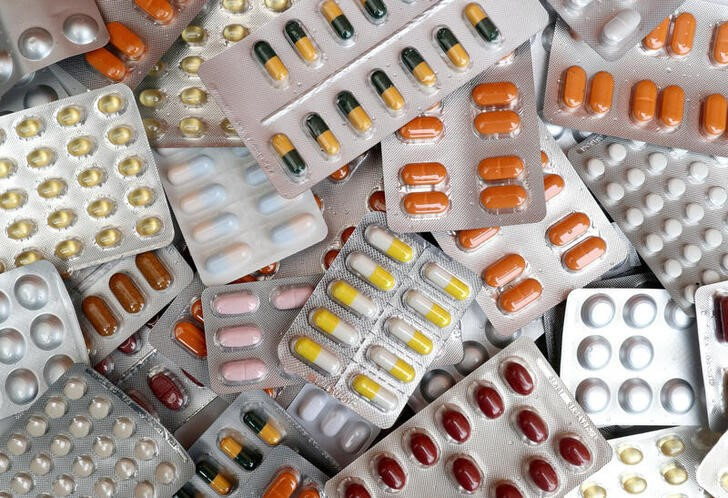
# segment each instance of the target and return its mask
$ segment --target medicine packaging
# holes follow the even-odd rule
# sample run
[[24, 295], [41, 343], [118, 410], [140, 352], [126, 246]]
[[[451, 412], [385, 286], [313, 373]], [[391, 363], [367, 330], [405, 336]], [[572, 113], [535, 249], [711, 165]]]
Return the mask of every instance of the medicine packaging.
[[725, 498], [728, 494], [728, 467], [726, 463], [725, 455], [728, 450], [728, 437], [724, 434], [713, 447], [709, 450], [700, 463], [697, 470], [697, 482], [705, 491], [710, 493], [714, 498]]

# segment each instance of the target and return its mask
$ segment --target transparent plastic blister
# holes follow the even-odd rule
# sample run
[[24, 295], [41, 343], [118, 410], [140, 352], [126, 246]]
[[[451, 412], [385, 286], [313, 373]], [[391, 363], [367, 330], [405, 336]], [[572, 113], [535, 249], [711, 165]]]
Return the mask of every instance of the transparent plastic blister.
[[600, 427], [612, 425], [687, 425], [704, 423], [706, 418], [702, 395], [704, 391], [700, 369], [695, 319], [684, 312], [664, 289], [577, 289], [569, 294], [566, 305], [563, 330], [560, 373], [564, 383], [596, 425]]
[[159, 168], [166, 193], [203, 283], [207, 285], [223, 285], [321, 241], [327, 233], [327, 227], [320, 210], [310, 191], [302, 193], [294, 199], [284, 199], [276, 192], [246, 148], [208, 148], [179, 150], [159, 158]]
[[208, 352], [207, 363], [211, 388], [217, 393], [225, 394], [264, 388], [275, 388], [299, 383], [300, 379], [283, 371], [277, 355], [278, 344], [320, 279], [320, 275], [305, 277], [295, 277], [207, 288], [202, 295], [203, 312], [205, 317], [205, 333]]
[[132, 88], [136, 87], [175, 41], [182, 31], [206, 4], [206, 0], [97, 0], [96, 4], [111, 35], [107, 45], [82, 55], [61, 61], [59, 65], [73, 77], [90, 89], [97, 89], [113, 83], [123, 83]]
[[50, 103], [59, 99], [68, 97], [70, 94], [54, 75], [52, 71], [48, 68], [43, 68], [28, 75], [19, 81], [0, 97], [0, 115], [18, 112], [33, 107]]
[[697, 482], [705, 491], [709, 493], [715, 498], [724, 498], [728, 497], [728, 467], [725, 456], [728, 452], [728, 434], [724, 434], [707, 453], [702, 459], [697, 469]]
[[[547, 14], [536, 0], [518, 0], [507, 5], [493, 0], [453, 0], [414, 2], [392, 1], [360, 6], [357, 2], [300, 2], [231, 49], [201, 65], [200, 76], [276, 188], [284, 197], [292, 197], [308, 189], [371, 147], [515, 49], [547, 23]], [[243, 95], [267, 95], [271, 97], [247, 102]], [[527, 12], [528, 16], [517, 16], [513, 12]]]
[[88, 363], [87, 348], [67, 290], [57, 271], [50, 263], [43, 261], [0, 274], [0, 345], [0, 375], [3, 380], [0, 392], [0, 420], [27, 409], [54, 382], [74, 363]]
[[435, 233], [435, 239], [446, 253], [481, 275], [485, 284], [477, 299], [498, 334], [508, 336], [563, 300], [571, 290], [584, 286], [624, 259], [627, 253], [626, 247], [559, 147], [541, 123], [541, 160], [544, 167], [544, 180], [547, 213], [545, 218], [537, 224], [489, 227], [452, 233], [444, 232]]
[[677, 147], [708, 154], [725, 155], [728, 148], [728, 136], [725, 132], [728, 118], [728, 49], [724, 48], [728, 40], [728, 8], [696, 0], [684, 4], [675, 14], [617, 61], [606, 62], [585, 44], [572, 38], [564, 24], [557, 22], [553, 40], [542, 115], [547, 121], [570, 128], [647, 142], [668, 147]]
[[560, 496], [605, 465], [610, 459], [612, 450], [586, 415], [566, 392], [566, 388], [532, 341], [522, 337], [493, 357], [416, 415], [401, 425], [326, 483], [326, 494], [332, 498], [382, 496], [435, 496], [445, 498], [467, 495], [529, 497]]
[[108, 355], [93, 366], [96, 371], [113, 383], [117, 383], [128, 371], [156, 350], [150, 343], [150, 332], [154, 323], [159, 315], [155, 315], [150, 321], [120, 344], [119, 346]]
[[22, 495], [43, 496], [171, 496], [195, 472], [192, 460], [170, 433], [148, 414], [140, 409], [119, 389], [90, 368], [82, 365], [74, 365], [41, 397], [29, 409], [0, 439], [0, 494], [3, 498]]
[[687, 313], [693, 314], [694, 293], [699, 285], [713, 283], [726, 278], [728, 274], [728, 254], [723, 250], [725, 217], [728, 212], [728, 163], [726, 159], [707, 156], [679, 149], [670, 149], [643, 143], [601, 136], [595, 136], [569, 150], [569, 156], [576, 170], [610, 216], [616, 221], [642, 257], [674, 299]]
[[392, 233], [387, 229], [383, 213], [370, 213], [364, 217], [341, 250], [279, 344], [278, 355], [285, 370], [317, 385], [363, 417], [380, 427], [392, 426], [424, 372], [435, 358], [480, 287], [478, 277], [417, 235]]
[[529, 44], [524, 44], [497, 64], [488, 69], [444, 99], [441, 105], [435, 106], [383, 140], [382, 153], [388, 225], [395, 231], [414, 232], [466, 229], [498, 224], [510, 225], [540, 221], [545, 214], [541, 163], [538, 155], [539, 133]]

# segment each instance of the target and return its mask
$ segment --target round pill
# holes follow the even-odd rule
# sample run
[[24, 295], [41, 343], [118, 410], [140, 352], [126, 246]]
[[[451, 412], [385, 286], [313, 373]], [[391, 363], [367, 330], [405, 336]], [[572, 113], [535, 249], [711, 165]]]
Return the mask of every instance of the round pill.
[[654, 352], [651, 342], [646, 338], [642, 336], [633, 336], [626, 339], [621, 345], [619, 354], [622, 365], [626, 368], [633, 370], [641, 370], [649, 366], [653, 359]]
[[660, 195], [653, 193], [648, 193], [644, 198], [644, 202], [645, 208], [649, 211], [653, 213], [659, 212], [663, 208], [664, 204], [664, 200]]
[[691, 163], [688, 167], [688, 173], [694, 180], [698, 181], [702, 181], [708, 176], [709, 172], [708, 166], [704, 162], [700, 161], [696, 161]]
[[609, 403], [610, 399], [610, 391], [605, 382], [600, 379], [594, 378], [588, 378], [581, 382], [577, 387], [575, 393], [576, 400], [583, 409], [588, 413], [597, 413], [603, 411]]
[[95, 465], [91, 457], [84, 455], [75, 458], [73, 463], [72, 470], [74, 474], [80, 477], [87, 477], [93, 473], [95, 469]]
[[665, 235], [666, 239], [672, 239], [676, 238], [681, 235], [683, 230], [682, 225], [677, 219], [671, 218], [667, 218], [663, 223], [663, 231]]
[[644, 173], [639, 169], [635, 168], [631, 168], [626, 171], [626, 179], [630, 186], [634, 188], [638, 188], [644, 184], [646, 178]]
[[666, 184], [666, 193], [671, 196], [675, 197], [679, 197], [685, 193], [686, 189], [686, 185], [684, 181], [678, 178], [669, 178]]
[[147, 481], [144, 481], [137, 483], [134, 489], [134, 498], [155, 498], [156, 494], [154, 485]]
[[707, 228], [703, 233], [703, 241], [706, 247], [710, 249], [714, 249], [721, 245], [723, 238], [722, 234], [719, 230], [712, 228]]
[[652, 402], [652, 391], [649, 385], [642, 379], [634, 378], [626, 381], [619, 387], [618, 398], [620, 406], [626, 411], [630, 413], [642, 413], [648, 409]]
[[55, 480], [52, 485], [52, 489], [55, 496], [68, 496], [74, 491], [75, 487], [75, 482], [71, 476], [65, 475], [59, 475]]
[[671, 278], [675, 278], [679, 277], [682, 273], [682, 267], [678, 260], [672, 259], [667, 259], [663, 264], [663, 270], [666, 275]]
[[593, 335], [587, 337], [581, 341], [577, 349], [577, 359], [582, 367], [592, 370], [597, 370], [603, 368], [609, 361], [611, 357], [611, 347], [609, 342], [604, 336]]
[[10, 461], [9, 457], [5, 454], [4, 453], [0, 453], [0, 474], [5, 473], [8, 469], [10, 466]]
[[703, 284], [710, 284], [715, 283], [721, 280], [720, 274], [714, 270], [709, 270], [704, 271], [701, 275], [701, 279]]
[[125, 439], [131, 436], [135, 431], [135, 423], [130, 419], [126, 417], [120, 417], [115, 420], [112, 430], [114, 436], [121, 439]]
[[682, 247], [682, 254], [684, 259], [688, 262], [693, 264], [698, 262], [702, 256], [702, 252], [698, 246], [693, 244], [687, 244]]
[[27, 437], [21, 434], [12, 434], [8, 439], [7, 444], [7, 448], [10, 453], [16, 456], [24, 454], [28, 449], [30, 445], [30, 442]]
[[113, 480], [109, 478], [100, 478], [94, 485], [94, 498], [112, 498], [115, 494], [115, 486]]
[[33, 437], [39, 437], [45, 434], [47, 430], [48, 426], [48, 421], [43, 417], [39, 415], [31, 415], [26, 424], [26, 431]]
[[17, 473], [10, 481], [12, 490], [19, 494], [25, 495], [31, 491], [33, 487], [33, 480], [31, 476], [25, 473]]
[[51, 442], [50, 449], [51, 453], [55, 456], [64, 456], [68, 454], [71, 450], [73, 446], [70, 440], [66, 437], [62, 435], [58, 435], [53, 438]]
[[46, 475], [51, 470], [53, 466], [51, 458], [44, 454], [34, 455], [30, 462], [30, 469], [33, 474], [40, 476]]
[[168, 485], [172, 483], [176, 477], [176, 467], [171, 462], [163, 461], [156, 466], [155, 473], [155, 479], [159, 482], [164, 485]]
[[633, 227], [637, 227], [641, 225], [644, 221], [644, 217], [642, 213], [639, 209], [635, 208], [628, 208], [625, 212], [625, 221]]
[[124, 480], [129, 479], [135, 475], [137, 468], [136, 464], [133, 459], [127, 458], [120, 458], [116, 463], [114, 467], [115, 474], [119, 479]]
[[106, 458], [112, 455], [115, 449], [114, 441], [110, 438], [105, 436], [98, 436], [94, 441], [92, 446], [93, 450], [98, 456], [102, 458]]
[[653, 233], [648, 233], [644, 239], [643, 244], [646, 250], [651, 253], [656, 253], [662, 250], [663, 246], [664, 246], [662, 238], [658, 235]]
[[111, 402], [107, 398], [101, 397], [94, 397], [91, 401], [88, 408], [90, 414], [93, 418], [98, 419], [102, 419], [108, 416], [110, 412], [112, 407]]
[[66, 412], [68, 408], [66, 401], [60, 397], [55, 396], [48, 399], [44, 409], [46, 414], [51, 418], [59, 418], [63, 416]]
[[704, 214], [704, 210], [702, 206], [696, 203], [690, 203], [685, 206], [684, 211], [684, 217], [688, 222], [695, 223], [699, 221], [703, 218]]
[[76, 438], [82, 438], [88, 435], [92, 428], [92, 423], [87, 417], [78, 415], [72, 418], [70, 422], [68, 427], [68, 431]]
[[713, 205], [717, 207], [723, 206], [728, 198], [728, 194], [724, 188], [715, 186], [717, 187], [711, 187], [708, 191], [708, 198]]
[[651, 172], [656, 174], [662, 172], [666, 168], [668, 161], [667, 155], [657, 152], [653, 152], [648, 155], [647, 162], [648, 168]]
[[682, 379], [671, 379], [662, 387], [660, 397], [662, 405], [669, 412], [682, 414], [687, 412], [693, 407], [695, 399], [694, 391], [689, 383]]
[[605, 186], [605, 191], [609, 199], [614, 202], [621, 201], [625, 194], [625, 189], [619, 184], [614, 182], [610, 182]]
[[147, 438], [143, 438], [136, 442], [134, 449], [134, 453], [135, 457], [139, 459], [144, 461], [149, 460], [155, 457], [158, 451], [156, 443], [152, 440]]
[[605, 171], [605, 167], [604, 162], [597, 158], [590, 158], [587, 162], [586, 167], [588, 174], [593, 178], [597, 178], [603, 175]]
[[697, 289], [697, 285], [695, 284], [689, 284], [683, 288], [683, 296], [685, 300], [689, 303], [694, 303], [694, 295]]
[[607, 148], [607, 152], [610, 159], [615, 162], [622, 162], [626, 158], [627, 154], [627, 150], [625, 146], [620, 143], [611, 143]]

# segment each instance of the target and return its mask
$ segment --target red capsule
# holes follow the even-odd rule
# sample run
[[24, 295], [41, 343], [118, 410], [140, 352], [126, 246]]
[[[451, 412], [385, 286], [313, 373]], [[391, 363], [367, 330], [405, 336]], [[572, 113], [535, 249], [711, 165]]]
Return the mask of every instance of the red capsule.
[[460, 412], [454, 409], [447, 409], [442, 415], [442, 424], [444, 429], [451, 438], [460, 443], [464, 442], [469, 438], [471, 431], [470, 425], [466, 417]]
[[522, 494], [513, 484], [505, 482], [497, 485], [495, 489], [495, 498], [523, 498]]
[[503, 375], [506, 381], [515, 392], [522, 395], [528, 395], [533, 391], [534, 387], [533, 379], [527, 369], [519, 363], [514, 361], [507, 361], [503, 369]]
[[141, 346], [141, 339], [138, 334], [139, 333], [135, 333], [128, 338], [117, 347], [117, 350], [127, 355], [133, 354], [139, 350]]
[[357, 227], [351, 226], [348, 227], [342, 231], [340, 238], [342, 244], [345, 244], [349, 238], [356, 228]]
[[370, 194], [368, 201], [369, 208], [374, 211], [382, 212], [386, 212], [385, 195], [383, 190], [377, 190]]
[[455, 479], [464, 490], [468, 492], [473, 492], [479, 488], [482, 480], [480, 471], [472, 461], [463, 457], [458, 457], [453, 461], [452, 472]]
[[553, 492], [558, 488], [559, 482], [556, 472], [549, 463], [541, 459], [534, 459], [529, 463], [528, 470], [528, 474], [536, 486], [546, 492]]
[[125, 393], [134, 401], [147, 412], [154, 416], [155, 418], [159, 418], [158, 414], [151, 403], [140, 393], [133, 389]]
[[364, 486], [358, 483], [351, 483], [346, 486], [345, 493], [345, 498], [371, 498], [370, 494]]
[[416, 460], [421, 464], [425, 466], [431, 466], [437, 461], [438, 455], [438, 451], [437, 447], [430, 437], [426, 434], [417, 432], [411, 435], [409, 445], [411, 451]]
[[339, 250], [334, 249], [327, 251], [324, 255], [323, 260], [324, 268], [327, 269], [329, 268], [339, 253]]
[[562, 438], [559, 442], [559, 452], [562, 458], [571, 464], [578, 467], [585, 466], [591, 462], [591, 455], [589, 449], [579, 440], [574, 437], [569, 436]]
[[395, 459], [387, 456], [383, 456], [378, 459], [376, 466], [379, 476], [384, 484], [390, 489], [399, 490], [405, 487], [406, 481], [406, 476], [403, 469]]
[[115, 365], [111, 357], [106, 357], [94, 366], [94, 369], [101, 374], [105, 376], [113, 371]]
[[544, 420], [535, 412], [531, 410], [525, 409], [517, 413], [516, 421], [519, 428], [527, 439], [534, 443], [539, 444], [545, 441], [548, 437], [548, 427]]
[[163, 372], [159, 372], [148, 378], [147, 382], [149, 387], [157, 399], [166, 406], [169, 410], [177, 411], [185, 405], [186, 397], [182, 390], [177, 384], [174, 379]]
[[500, 417], [504, 412], [504, 403], [502, 398], [498, 392], [493, 387], [487, 386], [480, 386], [475, 392], [475, 399], [481, 411], [487, 418], [492, 419]]

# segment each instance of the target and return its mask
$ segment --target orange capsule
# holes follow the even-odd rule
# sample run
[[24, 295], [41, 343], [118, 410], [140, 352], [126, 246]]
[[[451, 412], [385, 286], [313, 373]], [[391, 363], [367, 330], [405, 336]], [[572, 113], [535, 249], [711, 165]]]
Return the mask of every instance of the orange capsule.
[[511, 110], [497, 110], [499, 111], [484, 112], [480, 113], [475, 117], [474, 124], [477, 131], [483, 136], [494, 135], [508, 135], [515, 134], [520, 128], [520, 118], [519, 114]]
[[553, 245], [559, 246], [563, 246], [571, 242], [586, 232], [590, 225], [590, 219], [585, 213], [577, 212], [568, 215], [550, 226], [547, 233], [549, 240]]
[[482, 276], [485, 283], [490, 286], [496, 288], [507, 284], [522, 274], [526, 267], [526, 262], [524, 258], [517, 254], [509, 254], [488, 266], [483, 272]]
[[197, 298], [190, 306], [190, 313], [192, 317], [200, 323], [204, 323], [203, 312], [203, 308], [201, 298]]
[[129, 275], [122, 273], [116, 273], [109, 279], [109, 287], [111, 291], [124, 310], [128, 313], [138, 313], [144, 307], [145, 301], [144, 296]]
[[728, 64], [728, 22], [719, 25], [716, 29], [713, 42], [712, 57], [714, 63], [721, 65]]
[[587, 77], [584, 69], [579, 66], [570, 66], [565, 72], [563, 78], [561, 99], [564, 106], [569, 110], [574, 110], [583, 105], [585, 97]]
[[333, 181], [338, 181], [336, 182], [342, 181], [347, 178], [350, 172], [350, 169], [348, 163], [341, 168], [335, 171], [329, 175], [329, 179]]
[[472, 250], [477, 248], [489, 240], [499, 232], [500, 227], [485, 227], [485, 228], [461, 230], [456, 233], [457, 243], [459, 247], [465, 250]]
[[663, 89], [661, 99], [661, 103], [659, 113], [659, 117], [660, 121], [664, 126], [672, 128], [680, 125], [683, 119], [684, 103], [684, 92], [680, 86], [672, 85]]
[[298, 487], [300, 476], [299, 472], [291, 468], [286, 468], [277, 473], [277, 474], [273, 480], [268, 486], [262, 496], [262, 498], [290, 498]]
[[593, 262], [601, 257], [606, 252], [606, 243], [601, 237], [592, 236], [581, 242], [565, 253], [563, 257], [563, 264], [569, 269], [573, 271], [580, 271]]
[[449, 208], [449, 198], [445, 193], [436, 191], [430, 192], [415, 192], [405, 195], [403, 201], [403, 207], [405, 211], [411, 215], [431, 215], [443, 213]]
[[383, 190], [376, 190], [370, 194], [368, 200], [368, 204], [371, 211], [386, 212], [386, 204], [385, 195]]
[[106, 337], [113, 335], [118, 330], [118, 321], [109, 307], [103, 298], [96, 296], [88, 296], [82, 300], [82, 309], [84, 314], [99, 335]]
[[445, 181], [447, 174], [446, 168], [440, 162], [422, 162], [418, 163], [407, 163], [400, 171], [400, 179], [403, 184], [409, 186], [428, 186], [438, 185]]
[[127, 68], [121, 60], [107, 49], [103, 47], [86, 53], [85, 58], [88, 64], [105, 77], [115, 82], [119, 82], [123, 80], [127, 73]]
[[507, 156], [497, 156], [485, 158], [479, 162], [478, 169], [479, 177], [486, 181], [502, 180], [511, 179], [515, 179], [521, 176], [524, 170], [524, 165], [523, 161], [520, 157], [513, 155]]
[[206, 342], [204, 331], [191, 322], [187, 321], [179, 321], [174, 327], [173, 331], [175, 340], [189, 352], [199, 358], [203, 359], [207, 357]]
[[110, 38], [109, 43], [131, 60], [136, 60], [140, 58], [146, 50], [146, 46], [142, 40], [132, 31], [123, 24], [119, 22], [111, 22], [106, 25], [109, 32]]
[[544, 192], [545, 200], [547, 201], [559, 194], [563, 189], [565, 184], [563, 179], [560, 175], [556, 174], [546, 174], [543, 179], [544, 183]]
[[442, 135], [444, 128], [442, 121], [438, 118], [433, 116], [419, 116], [410, 121], [398, 130], [398, 134], [401, 139], [408, 141], [431, 140], [436, 139]]
[[297, 498], [320, 498], [321, 495], [315, 487], [311, 487], [303, 490], [299, 493]]
[[685, 56], [693, 49], [693, 42], [696, 26], [696, 21], [694, 16], [688, 12], [684, 12], [677, 16], [673, 22], [672, 36], [669, 47], [672, 54], [680, 56]]
[[169, 24], [175, 16], [174, 7], [166, 0], [134, 0], [135, 4], [156, 21], [161, 24]]
[[162, 261], [157, 256], [154, 252], [139, 253], [135, 258], [135, 264], [151, 287], [155, 290], [161, 291], [167, 288], [172, 282], [172, 277]]
[[481, 192], [480, 197], [481, 204], [488, 210], [514, 209], [523, 205], [527, 198], [527, 193], [524, 187], [520, 185], [497, 185], [488, 187]]
[[539, 281], [529, 278], [508, 289], [501, 293], [498, 299], [498, 306], [507, 313], [514, 313], [521, 310], [529, 304], [537, 300], [542, 295], [542, 286]]
[[257, 270], [258, 273], [262, 275], [271, 275], [275, 274], [278, 270], [278, 264], [279, 263], [275, 262], [261, 268]]
[[546, 152], [542, 150], [541, 151], [541, 164], [544, 169], [548, 166], [549, 162], [549, 158]]
[[611, 74], [605, 71], [601, 71], [594, 75], [591, 80], [588, 104], [592, 113], [597, 114], [605, 114], [611, 109], [613, 96], [614, 80]]
[[631, 103], [631, 118], [638, 123], [645, 123], [650, 121], [654, 118], [657, 102], [657, 96], [658, 90], [656, 84], [649, 80], [642, 80], [633, 87]]
[[471, 93], [473, 101], [478, 107], [508, 107], [514, 105], [517, 101], [519, 95], [518, 88], [511, 82], [495, 82], [491, 83], [482, 83], [475, 86]]
[[665, 45], [670, 25], [670, 17], [666, 18], [656, 27], [652, 31], [646, 35], [642, 42], [644, 47], [649, 50], [657, 50], [662, 49]]
[[707, 97], [702, 104], [701, 119], [701, 128], [703, 133], [709, 137], [714, 138], [722, 135], [725, 131], [728, 118], [728, 102], [724, 96], [720, 94], [712, 94]]

